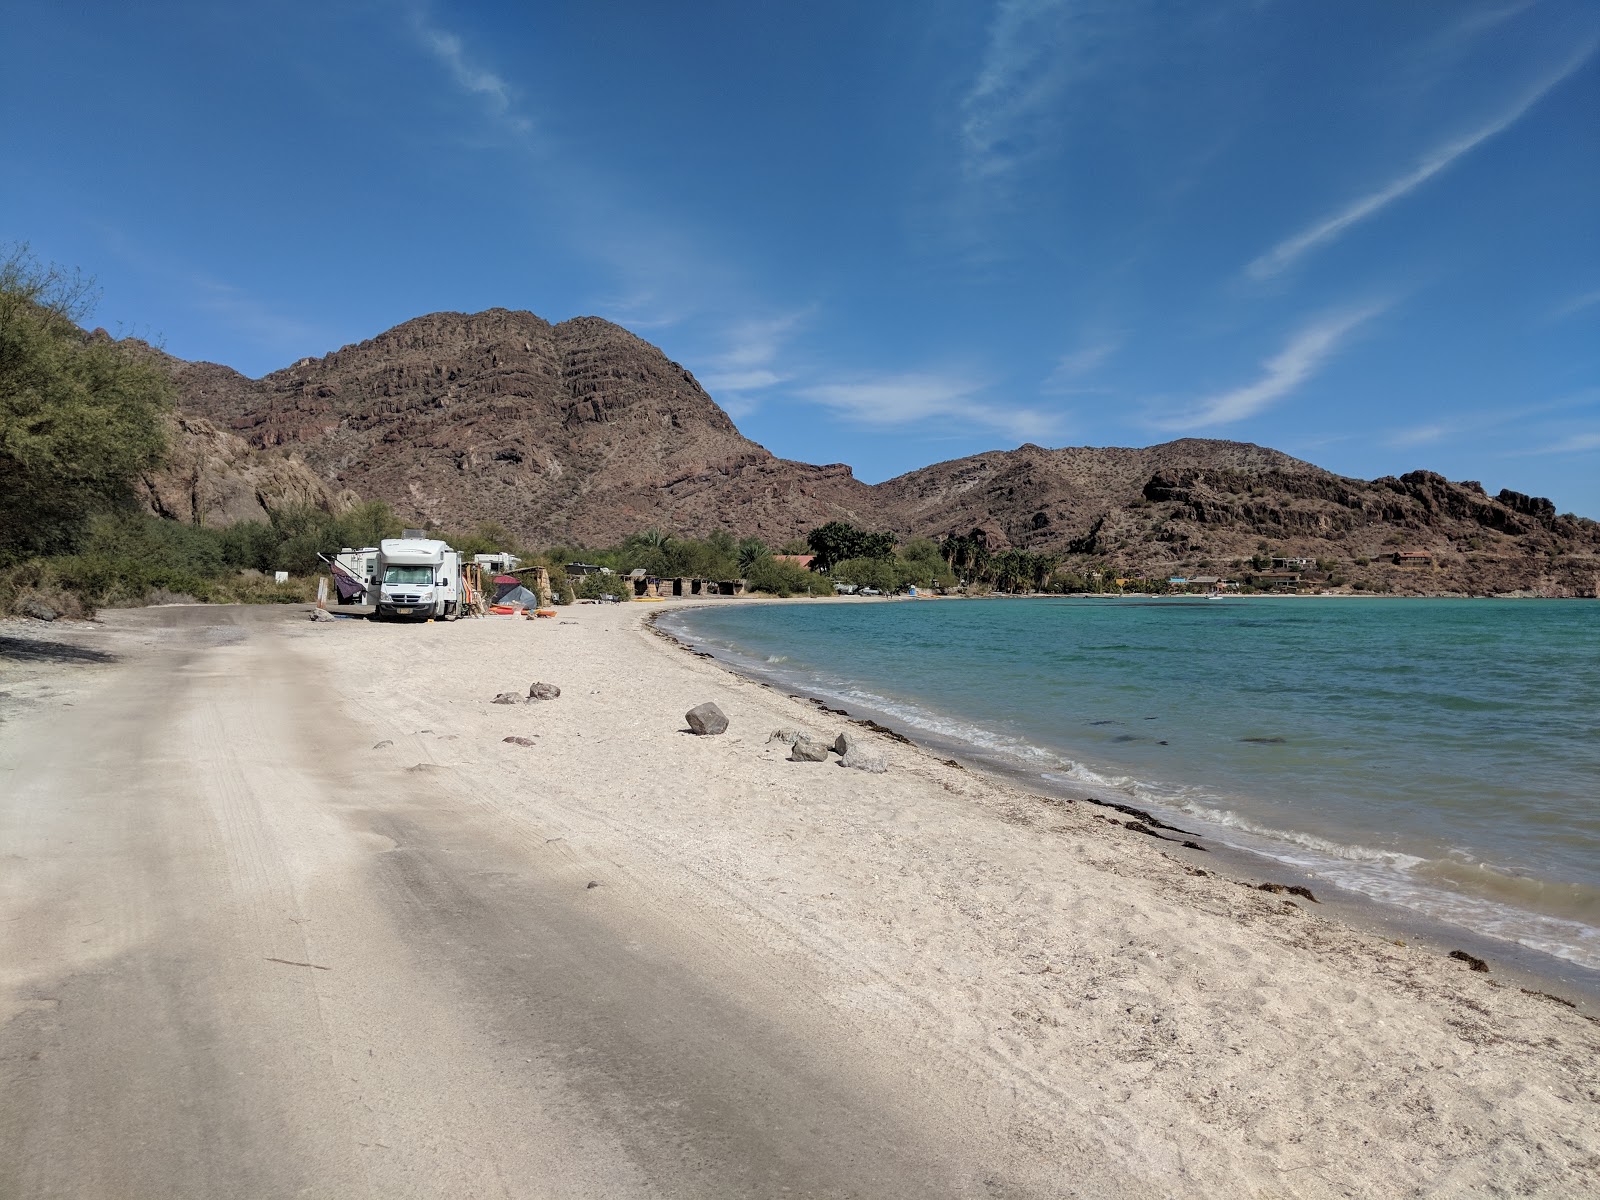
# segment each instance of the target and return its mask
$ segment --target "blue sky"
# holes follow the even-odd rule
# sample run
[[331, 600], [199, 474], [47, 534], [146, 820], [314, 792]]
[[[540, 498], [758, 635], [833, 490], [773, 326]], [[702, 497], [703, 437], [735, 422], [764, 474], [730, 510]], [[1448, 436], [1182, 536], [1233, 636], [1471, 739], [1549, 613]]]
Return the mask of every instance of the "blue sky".
[[258, 375], [438, 309], [527, 308], [552, 321], [594, 313], [626, 325], [690, 368], [749, 435], [785, 457], [851, 464], [870, 482], [941, 459], [1022, 443], [1142, 445], [1190, 434], [1256, 441], [1363, 478], [1422, 467], [1553, 497], [1560, 508], [1600, 517], [1600, 10], [1593, 0], [1269, 0], [1144, 3], [1139, 0], [496, 4], [402, 0], [12, 6], [0, 100], [0, 238], [95, 275], [104, 291], [96, 321]]

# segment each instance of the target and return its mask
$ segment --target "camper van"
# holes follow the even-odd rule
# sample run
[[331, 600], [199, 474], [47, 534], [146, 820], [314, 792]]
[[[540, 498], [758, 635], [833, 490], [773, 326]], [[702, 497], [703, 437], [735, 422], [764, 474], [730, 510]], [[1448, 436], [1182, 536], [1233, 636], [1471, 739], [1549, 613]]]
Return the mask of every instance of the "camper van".
[[422, 530], [406, 530], [401, 538], [381, 540], [378, 555], [378, 583], [368, 596], [374, 604], [373, 618], [454, 619], [462, 612], [466, 590], [460, 554], [442, 541], [428, 538]]
[[368, 597], [377, 595], [375, 586], [379, 578], [379, 548], [374, 546], [359, 548], [344, 547], [331, 559], [323, 558], [329, 563], [340, 604], [358, 604], [370, 602]]

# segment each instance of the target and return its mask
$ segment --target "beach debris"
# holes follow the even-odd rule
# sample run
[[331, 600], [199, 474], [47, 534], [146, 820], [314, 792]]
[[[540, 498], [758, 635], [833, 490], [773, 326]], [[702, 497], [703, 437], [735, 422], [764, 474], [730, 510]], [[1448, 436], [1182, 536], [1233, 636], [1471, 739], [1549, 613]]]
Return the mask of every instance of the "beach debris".
[[721, 734], [727, 730], [729, 722], [727, 717], [715, 703], [705, 702], [689, 710], [685, 715], [685, 719], [692, 732], [700, 736]]
[[801, 739], [809, 739], [810, 735], [799, 729], [779, 729], [773, 731], [767, 739], [768, 743], [776, 741], [792, 746]]
[[597, 881], [591, 880], [586, 885], [586, 890], [594, 889], [599, 887], [602, 885]]
[[1238, 739], [1241, 743], [1267, 745], [1279, 745], [1286, 744], [1287, 739], [1280, 736], [1263, 736], [1261, 737], [1245, 737]]
[[805, 762], [821, 762], [826, 761], [832, 749], [829, 744], [804, 737], [794, 743], [790, 757], [790, 761]]
[[515, 693], [503, 692], [495, 696], [491, 703], [507, 705], [517, 704], [522, 702], [522, 697]]
[[1473, 972], [1489, 973], [1489, 967], [1486, 961], [1467, 952], [1457, 949], [1450, 952], [1448, 957], [1466, 963]]
[[385, 740], [381, 740], [373, 745], [372, 749], [376, 750], [394, 746], [393, 740], [386, 739]]
[[1190, 838], [1201, 836], [1162, 821], [1146, 811], [1135, 807], [1115, 802], [1100, 800], [1093, 797], [1083, 797], [1084, 802], [1117, 811], [1134, 818], [1141, 823], [1152, 828], [1180, 834]]
[[526, 747], [531, 747], [535, 745], [535, 741], [531, 738], [512, 735], [502, 739], [503, 742]]
[[36, 598], [29, 598], [20, 605], [18, 611], [24, 616], [51, 623], [61, 615], [51, 606]]
[[328, 971], [332, 969], [331, 967], [314, 963], [289, 960], [273, 957], [265, 957], [264, 961], [297, 967]]
[[1257, 890], [1277, 894], [1284, 894], [1297, 895], [1316, 903], [1320, 903], [1309, 888], [1298, 885], [1287, 885], [1279, 883], [1266, 882], [1256, 885]]
[[1571, 1001], [1549, 993], [1525, 988], [1519, 988], [1523, 994], [1545, 999], [1566, 1007], [1576, 1009], [1577, 1005]]
[[839, 766], [859, 769], [871, 773], [883, 773], [887, 771], [887, 764], [881, 756], [872, 753], [858, 745], [851, 745], [839, 760]]
[[557, 698], [561, 695], [561, 690], [557, 685], [541, 682], [535, 682], [529, 686], [528, 695], [528, 700], [551, 700]]
[[336, 619], [335, 615], [322, 608], [313, 607], [308, 614], [308, 619], [314, 622], [330, 622]]
[[869, 719], [857, 722], [863, 727], [899, 742], [906, 744], [912, 744], [911, 739], [888, 727]]
[[965, 769], [961, 763], [954, 759], [941, 760], [942, 765], [959, 770], [963, 770]]

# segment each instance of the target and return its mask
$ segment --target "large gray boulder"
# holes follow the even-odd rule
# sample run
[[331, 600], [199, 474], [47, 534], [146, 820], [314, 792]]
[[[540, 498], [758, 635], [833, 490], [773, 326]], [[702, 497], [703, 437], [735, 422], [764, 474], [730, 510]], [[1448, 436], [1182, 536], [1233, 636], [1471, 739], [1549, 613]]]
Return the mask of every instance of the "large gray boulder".
[[873, 773], [883, 773], [887, 771], [887, 764], [881, 756], [870, 752], [860, 745], [851, 745], [839, 760], [839, 766], [854, 768]]
[[847, 755], [851, 749], [859, 744], [856, 736], [847, 731], [839, 734], [833, 744], [834, 751], [842, 756]]
[[804, 739], [809, 739], [809, 735], [798, 729], [780, 729], [772, 732], [767, 740], [770, 743], [775, 741], [792, 746], [798, 741]]
[[831, 748], [827, 743], [814, 740], [808, 737], [802, 737], [793, 744], [790, 760], [800, 762], [818, 762], [827, 761]]
[[725, 733], [729, 723], [727, 717], [715, 703], [707, 702], [696, 706], [685, 714], [685, 719], [690, 729], [697, 735], [715, 735]]
[[529, 686], [528, 700], [550, 700], [560, 697], [561, 691], [557, 685], [541, 682], [535, 682]]
[[36, 598], [30, 597], [19, 606], [20, 613], [25, 616], [47, 622], [51, 622], [57, 619], [60, 614], [51, 606]]

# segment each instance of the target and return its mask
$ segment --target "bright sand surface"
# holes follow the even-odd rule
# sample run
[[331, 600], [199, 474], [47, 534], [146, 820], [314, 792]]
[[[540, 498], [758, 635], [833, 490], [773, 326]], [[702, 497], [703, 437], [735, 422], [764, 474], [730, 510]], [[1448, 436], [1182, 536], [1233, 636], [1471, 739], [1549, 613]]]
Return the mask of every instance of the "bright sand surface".
[[[355, 625], [308, 631], [336, 673], [373, 673], [348, 702], [373, 732], [396, 737], [392, 758], [444, 763], [516, 821], [565, 837], [573, 853], [607, 865], [606, 881], [667, 912], [706, 954], [759, 974], [769, 962], [845, 1058], [871, 1063], [908, 1091], [942, 1093], [1030, 1164], [1029, 1175], [1062, 1188], [1109, 1165], [1153, 1195], [1595, 1194], [1600, 1191], [1600, 1024], [1444, 957], [1320, 920], [1310, 905], [1195, 872], [1152, 839], [1108, 823], [1106, 811], [1057, 803], [869, 733], [890, 768], [884, 775], [791, 760], [773, 730], [800, 728], [827, 739], [856, 726], [688, 654], [645, 627], [657, 604], [564, 609], [561, 620], [425, 628]], [[531, 707], [492, 706], [488, 698], [538, 678], [562, 686], [560, 700]], [[686, 735], [682, 713], [709, 699], [730, 717], [726, 735]], [[442, 687], [408, 687], [431, 655], [457, 663]], [[532, 750], [499, 742], [514, 733], [537, 737]], [[404, 731], [432, 726], [452, 740]]]
[[[983, 1196], [1580, 1196], [1600, 1194], [1600, 1025], [1583, 1013], [1440, 954], [1326, 920], [1311, 901], [1253, 890], [1237, 872], [1199, 869], [1101, 808], [1056, 800], [876, 734], [688, 653], [647, 626], [663, 604], [563, 608], [558, 618], [401, 625], [355, 621], [283, 624], [269, 631], [271, 658], [332, 699], [365, 807], [404, 815], [450, 797], [470, 821], [499, 829], [527, 865], [592, 907], [593, 930], [694, 979], [749, 1027], [782, 1031], [807, 1046], [804, 1061], [840, 1095], [868, 1098], [921, 1141], [983, 1166], [948, 1194]], [[857, 731], [888, 764], [884, 774], [792, 760], [772, 731], [799, 728], [824, 738]], [[704, 700], [718, 703], [732, 723], [723, 736], [691, 736], [682, 714]], [[321, 989], [325, 1024], [350, 973], [300, 971], [296, 985]], [[541, 680], [562, 688], [553, 701], [497, 706], [491, 698]], [[712, 1194], [691, 1187], [668, 1193], [619, 1172], [611, 1194]], [[278, 954], [338, 964], [329, 945]], [[559, 1194], [532, 1184], [505, 1194]], [[473, 906], [449, 901], [465, 923]]]

